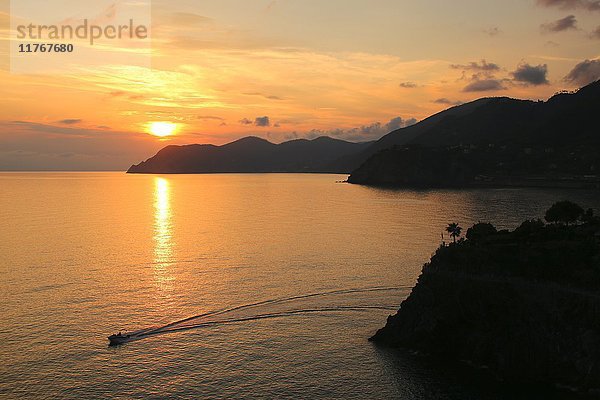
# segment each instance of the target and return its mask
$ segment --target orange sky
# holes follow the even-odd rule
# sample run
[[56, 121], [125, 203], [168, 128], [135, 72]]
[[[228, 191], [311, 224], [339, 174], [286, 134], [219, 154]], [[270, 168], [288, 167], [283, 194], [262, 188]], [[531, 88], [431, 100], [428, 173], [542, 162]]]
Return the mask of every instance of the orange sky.
[[[298, 137], [313, 137], [327, 134], [349, 140], [376, 140], [389, 129], [419, 120], [455, 104], [486, 96], [506, 96], [544, 100], [558, 90], [574, 89], [600, 73], [600, 25], [600, 10], [596, 11], [591, 1], [530, 0], [485, 1], [477, 0], [436, 1], [362, 0], [290, 0], [154, 1], [152, 18], [152, 68], [128, 64], [126, 49], [119, 49], [125, 57], [92, 67], [73, 67], [60, 73], [32, 75], [12, 74], [7, 71], [9, 18], [7, 0], [2, 0], [3, 69], [0, 73], [0, 169], [123, 169], [148, 157], [166, 144], [199, 143], [221, 144], [251, 134], [277, 142]], [[156, 120], [177, 123], [176, 135], [164, 140], [148, 134], [148, 125]], [[570, 72], [585, 60], [592, 60], [574, 72]]]

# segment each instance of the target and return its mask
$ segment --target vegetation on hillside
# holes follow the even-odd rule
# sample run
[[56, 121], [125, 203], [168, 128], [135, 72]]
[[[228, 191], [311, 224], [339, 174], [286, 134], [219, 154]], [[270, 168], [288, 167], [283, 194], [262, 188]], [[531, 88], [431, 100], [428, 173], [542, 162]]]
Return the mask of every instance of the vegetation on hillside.
[[[525, 221], [513, 231], [503, 230], [498, 231], [491, 223], [479, 223], [468, 229], [465, 237], [448, 245], [443, 244], [425, 267], [426, 270], [447, 271], [499, 276], [515, 276], [538, 281], [542, 280], [569, 284], [584, 288], [600, 288], [600, 218], [590, 209], [586, 211], [576, 204], [566, 201], [555, 203], [546, 213], [546, 223], [538, 219]], [[449, 224], [456, 232], [457, 223]]]

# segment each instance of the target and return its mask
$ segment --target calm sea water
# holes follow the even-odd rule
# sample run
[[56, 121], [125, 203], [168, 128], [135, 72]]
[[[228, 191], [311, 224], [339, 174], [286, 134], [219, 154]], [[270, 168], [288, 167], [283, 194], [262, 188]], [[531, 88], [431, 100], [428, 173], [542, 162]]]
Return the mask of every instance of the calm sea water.
[[[427, 359], [375, 346], [366, 341], [409, 293], [422, 267], [441, 240], [440, 235], [447, 222], [458, 221], [465, 227], [476, 221], [492, 221], [499, 227], [514, 228], [522, 219], [537, 217], [556, 200], [569, 198], [587, 207], [600, 207], [598, 192], [547, 190], [390, 191], [337, 183], [344, 175], [204, 175], [160, 176], [113, 173], [0, 173], [0, 396], [7, 398], [212, 398], [477, 399], [515, 398], [489, 382], [476, 380], [455, 366], [440, 366]], [[118, 347], [108, 347], [106, 336], [117, 331], [154, 327], [219, 310], [226, 311], [173, 325], [195, 329], [158, 334]]]

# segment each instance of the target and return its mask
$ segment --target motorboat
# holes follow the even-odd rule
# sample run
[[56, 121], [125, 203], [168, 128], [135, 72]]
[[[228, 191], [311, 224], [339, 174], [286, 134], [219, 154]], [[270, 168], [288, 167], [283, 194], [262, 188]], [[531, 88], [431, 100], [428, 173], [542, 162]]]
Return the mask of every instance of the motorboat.
[[108, 336], [108, 340], [109, 340], [111, 346], [120, 345], [125, 343], [131, 340], [132, 338], [130, 334], [122, 334], [120, 331], [119, 333]]

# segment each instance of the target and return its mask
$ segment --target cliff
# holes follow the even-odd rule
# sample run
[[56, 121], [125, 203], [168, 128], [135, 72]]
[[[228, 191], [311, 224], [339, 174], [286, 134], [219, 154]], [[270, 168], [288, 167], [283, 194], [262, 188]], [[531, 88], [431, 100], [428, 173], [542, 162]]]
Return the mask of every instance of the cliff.
[[[513, 232], [496, 232], [487, 224], [480, 224], [469, 230], [468, 239], [440, 248], [424, 268], [412, 293], [402, 304], [397, 314], [389, 317], [387, 324], [370, 339], [380, 344], [417, 350], [434, 356], [465, 361], [488, 368], [501, 379], [511, 382], [572, 388], [584, 392], [600, 392], [600, 270], [599, 245], [600, 219], [588, 217], [588, 221], [577, 226], [544, 225], [538, 221], [528, 221]], [[478, 236], [483, 227], [487, 233]]]

